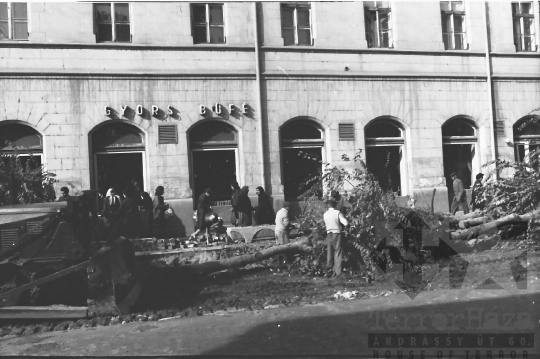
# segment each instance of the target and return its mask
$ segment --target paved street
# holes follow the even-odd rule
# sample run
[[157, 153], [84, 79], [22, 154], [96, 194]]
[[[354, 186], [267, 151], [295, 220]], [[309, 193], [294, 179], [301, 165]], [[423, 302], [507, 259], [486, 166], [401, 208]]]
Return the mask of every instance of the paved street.
[[[85, 355], [93, 356], [116, 355], [220, 355], [265, 354], [284, 355], [315, 354], [353, 354], [371, 358], [375, 349], [368, 347], [368, 333], [439, 333], [442, 337], [449, 334], [460, 335], [468, 333], [505, 333], [516, 336], [519, 342], [517, 334], [539, 332], [539, 318], [540, 280], [531, 278], [527, 290], [511, 293], [505, 290], [482, 290], [465, 293], [453, 290], [441, 290], [425, 292], [412, 301], [405, 294], [362, 300], [342, 301], [306, 306], [210, 315], [192, 318], [162, 320], [157, 322], [145, 322], [60, 332], [53, 332], [21, 337], [7, 337], [0, 340], [0, 355]], [[456, 346], [442, 348], [443, 356], [466, 357], [466, 349], [473, 358], [478, 348], [460, 348]], [[511, 350], [516, 350], [516, 358], [521, 358], [525, 349], [529, 358], [535, 357], [532, 353], [540, 353], [538, 339], [534, 348], [502, 348], [507, 358], [511, 356]], [[406, 356], [413, 349], [417, 358], [423, 349], [427, 357], [436, 356], [436, 348], [406, 348]], [[397, 357], [397, 350], [385, 348], [381, 342], [380, 357], [387, 355]], [[480, 351], [480, 358], [487, 358], [487, 350], [499, 351], [485, 346]]]

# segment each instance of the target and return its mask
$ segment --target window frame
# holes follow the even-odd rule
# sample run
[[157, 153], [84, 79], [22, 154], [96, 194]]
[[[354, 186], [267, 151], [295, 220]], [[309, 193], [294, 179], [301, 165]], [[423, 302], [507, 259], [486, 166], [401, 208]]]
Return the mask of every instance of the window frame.
[[[512, 11], [512, 26], [513, 30], [514, 44], [516, 48], [516, 52], [537, 52], [538, 46], [536, 37], [535, 8], [535, 1], [511, 1]], [[532, 18], [533, 21], [531, 26], [532, 34], [528, 36], [531, 40], [531, 49], [529, 50], [524, 49], [525, 47], [525, 38], [527, 37], [524, 33], [525, 26], [524, 23], [524, 18]], [[530, 4], [532, 10], [532, 14], [526, 14], [522, 13], [522, 3], [526, 3]], [[518, 34], [515, 33], [515, 28], [514, 24], [517, 18], [520, 24], [519, 29], [520, 33]], [[514, 13], [513, 8], [513, 4], [517, 4], [519, 9], [519, 13]], [[516, 42], [516, 37], [520, 38], [519, 39], [519, 46]]]
[[[194, 6], [205, 6], [205, 22], [204, 24], [206, 36], [206, 42], [195, 42], [195, 38], [193, 38], [194, 44], [226, 44], [225, 11], [225, 3], [195, 3], [190, 5], [191, 24], [192, 36], [193, 36], [195, 27], [201, 27], [202, 22], [196, 23], [193, 10]], [[221, 6], [223, 20], [223, 24], [213, 25], [210, 22], [210, 5], [214, 6], [217, 5]], [[210, 42], [211, 40], [211, 31], [210, 31], [212, 27], [217, 28], [223, 28], [223, 42], [218, 43], [214, 43]]]
[[[390, 1], [378, 1], [380, 2], [387, 2], [389, 7], [378, 7], [377, 1], [373, 1], [375, 7], [372, 7], [363, 2], [364, 12], [364, 25], [366, 28], [366, 39], [368, 48], [394, 48], [393, 34], [392, 17], [392, 9]], [[372, 44], [370, 47], [369, 40], [367, 24], [365, 20], [369, 15], [369, 12], [375, 12], [376, 32], [376, 39], [377, 45]], [[389, 28], [386, 32], [389, 34], [388, 39], [388, 47], [381, 45], [382, 41], [382, 36], [383, 32], [380, 25], [380, 12], [387, 12], [389, 15], [388, 24], [389, 22]], [[368, 12], [366, 15], [366, 8]]]
[[[99, 22], [97, 16], [97, 4], [94, 4], [94, 21], [96, 40], [97, 43], [132, 43], [132, 23], [131, 25], [132, 14], [131, 3], [127, 2], [106, 2], [98, 4], [109, 4], [111, 7], [111, 22]], [[116, 4], [128, 4], [129, 22], [121, 21], [116, 21], [115, 8]], [[129, 41], [118, 41], [117, 38], [116, 24], [129, 25], [130, 33], [130, 37]], [[99, 29], [98, 25], [111, 25], [111, 40], [103, 41], [97, 41], [98, 33]]]
[[[27, 2], [6, 2], [7, 10], [7, 18], [3, 21], [7, 20], [8, 26], [8, 38], [0, 40], [1, 41], [29, 41], [29, 8]], [[22, 19], [15, 19], [14, 17], [12, 4], [17, 3], [25, 4], [27, 12], [26, 20]], [[27, 38], [23, 39], [13, 38], [14, 34], [14, 27], [15, 23], [26, 23]]]
[[[440, 4], [445, 3], [449, 4], [449, 11], [441, 9], [441, 23], [442, 25], [444, 15], [450, 17], [450, 23], [451, 27], [450, 32], [444, 32], [442, 28], [443, 43], [445, 46], [445, 50], [469, 50], [469, 45], [467, 35], [466, 18], [465, 1], [458, 1], [447, 0], [443, 1], [440, 1]], [[463, 17], [462, 27], [464, 27], [464, 31], [460, 33], [455, 33], [455, 22], [454, 17], [455, 15]], [[461, 2], [463, 5], [464, 11], [456, 11], [452, 10], [452, 2]], [[455, 43], [455, 38], [456, 34], [461, 34], [463, 37], [462, 44], [462, 48], [456, 48]], [[446, 36], [450, 35], [451, 41], [451, 49], [449, 46], [447, 49], [447, 45], [444, 40], [446, 34]]]
[[[285, 43], [285, 39], [283, 36], [283, 29], [293, 30], [294, 38], [294, 44], [290, 45], [283, 45], [286, 46], [314, 46], [313, 25], [313, 16], [311, 3], [280, 3], [280, 14], [281, 24], [282, 38]], [[298, 22], [298, 8], [307, 8], [309, 11], [309, 27], [304, 27], [306, 26], [299, 27]], [[283, 26], [282, 11], [283, 7], [292, 8], [293, 10], [293, 26]], [[299, 39], [298, 32], [300, 30], [309, 30], [310, 38], [310, 45], [299, 44], [298, 37]]]

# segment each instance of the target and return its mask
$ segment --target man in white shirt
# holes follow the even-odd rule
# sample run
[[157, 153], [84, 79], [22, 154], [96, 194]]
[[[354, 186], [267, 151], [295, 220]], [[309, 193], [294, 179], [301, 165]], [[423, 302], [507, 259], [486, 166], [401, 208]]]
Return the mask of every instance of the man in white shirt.
[[282, 208], [277, 212], [275, 222], [275, 237], [278, 244], [286, 244], [290, 243], [289, 236], [289, 231], [291, 226], [289, 220], [288, 213], [290, 206], [290, 202], [284, 202]]
[[326, 202], [329, 208], [324, 214], [324, 219], [327, 235], [327, 263], [328, 267], [333, 267], [334, 274], [333, 272], [332, 278], [341, 275], [342, 263], [342, 238], [341, 231], [342, 233], [341, 225], [348, 226], [348, 221], [340, 211], [336, 209], [337, 204], [334, 199], [330, 199]]

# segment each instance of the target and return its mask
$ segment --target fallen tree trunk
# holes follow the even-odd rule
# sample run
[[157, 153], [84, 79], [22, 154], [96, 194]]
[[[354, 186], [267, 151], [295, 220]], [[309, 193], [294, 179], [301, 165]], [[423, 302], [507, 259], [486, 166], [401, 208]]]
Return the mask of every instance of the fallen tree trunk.
[[477, 226], [485, 223], [489, 219], [486, 217], [475, 217], [477, 218], [472, 218], [464, 220], [461, 220], [459, 223], [459, 227], [463, 229], [467, 229], [471, 227]]
[[180, 267], [184, 270], [201, 274], [208, 274], [228, 269], [245, 266], [249, 264], [270, 258], [270, 257], [287, 253], [302, 252], [308, 252], [312, 251], [312, 246], [310, 238], [302, 238], [304, 239], [287, 244], [275, 246], [253, 253], [229, 258], [216, 261], [212, 261], [204, 263], [187, 265]]
[[451, 233], [451, 239], [456, 240], [468, 240], [476, 238], [481, 235], [486, 234], [495, 234], [499, 228], [503, 227], [507, 225], [521, 223], [525, 223], [529, 221], [534, 218], [540, 217], [540, 210], [536, 210], [522, 215], [512, 214], [484, 224], [472, 228], [456, 231]]
[[474, 211], [475, 212], [470, 212], [466, 214], [460, 215], [454, 215], [454, 220], [459, 221], [467, 220], [473, 218], [475, 218], [483, 216], [484, 215], [480, 212]]

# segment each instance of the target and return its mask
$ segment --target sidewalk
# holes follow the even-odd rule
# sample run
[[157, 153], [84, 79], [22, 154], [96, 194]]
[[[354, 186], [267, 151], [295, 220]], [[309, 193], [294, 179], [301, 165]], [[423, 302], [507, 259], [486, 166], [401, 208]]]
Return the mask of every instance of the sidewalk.
[[[472, 291], [467, 294], [456, 290], [437, 290], [422, 293], [413, 300], [404, 294], [370, 299], [332, 302], [315, 305], [208, 315], [194, 318], [170, 319], [153, 322], [144, 322], [60, 332], [52, 332], [20, 337], [7, 337], [0, 339], [0, 356], [11, 355], [39, 355], [56, 356], [69, 355], [100, 356], [119, 355], [123, 356], [162, 355], [298, 355], [353, 354], [357, 357], [373, 357], [376, 350], [381, 358], [389, 354], [393, 358], [397, 358], [397, 349], [385, 348], [389, 343], [380, 343], [380, 347], [369, 347], [368, 333], [384, 335], [390, 332], [402, 335], [421, 333], [441, 334], [440, 337], [484, 333], [504, 333], [515, 336], [519, 343], [519, 333], [540, 333], [540, 279], [529, 278], [528, 289], [512, 292], [489, 289]], [[423, 347], [419, 346], [405, 349], [404, 357], [409, 357], [409, 351], [414, 350], [416, 358], [420, 358], [421, 350], [425, 350], [425, 358], [436, 357], [438, 350], [442, 350], [444, 357], [465, 357], [465, 349], [473, 359], [479, 347], [473, 348], [456, 345], [433, 348]], [[524, 349], [529, 359], [540, 353], [539, 339], [535, 338], [534, 347], [525, 348], [509, 347], [501, 349], [508, 358], [512, 349], [518, 352], [516, 358], [521, 358]], [[488, 349], [498, 354], [498, 347], [487, 347], [485, 342], [480, 351], [480, 358], [486, 358]]]

